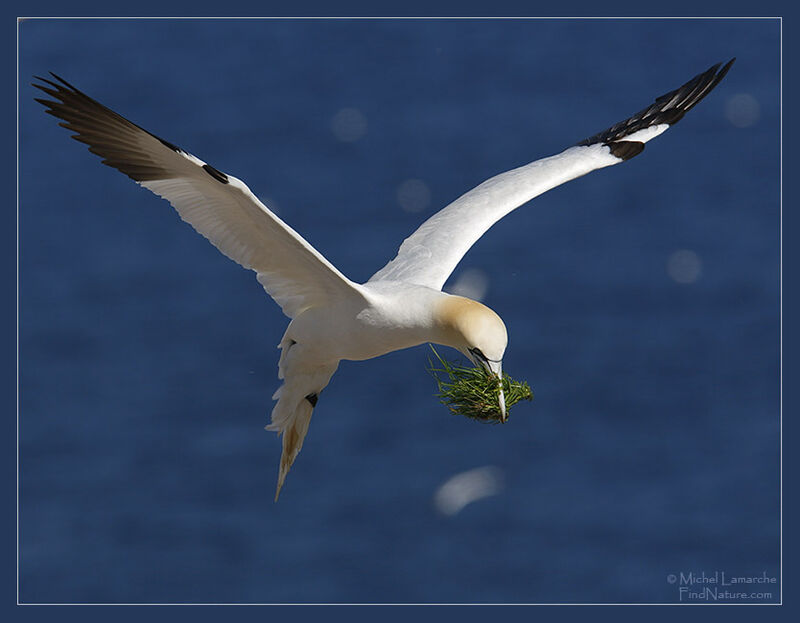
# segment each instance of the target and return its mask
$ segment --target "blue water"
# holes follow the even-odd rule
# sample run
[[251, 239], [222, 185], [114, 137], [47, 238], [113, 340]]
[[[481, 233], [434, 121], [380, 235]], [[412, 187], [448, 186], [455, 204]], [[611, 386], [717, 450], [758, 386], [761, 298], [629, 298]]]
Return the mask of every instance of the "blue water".
[[[27, 602], [677, 602], [681, 596], [668, 574], [779, 575], [779, 28], [775, 21], [48, 21], [26, 21], [20, 28], [20, 600]], [[277, 505], [272, 500], [280, 448], [275, 435], [264, 431], [276, 386], [277, 345], [287, 321], [253, 278], [181, 222], [171, 208], [89, 154], [34, 103], [29, 77], [52, 70], [136, 122], [241, 179], [353, 280], [366, 280], [425, 217], [495, 173], [559, 151], [629, 115], [710, 65], [733, 56], [739, 59], [718, 89], [636, 159], [561, 186], [501, 221], [473, 248], [457, 270], [480, 269], [489, 282], [484, 302], [503, 316], [511, 335], [504, 368], [534, 386], [535, 402], [517, 405], [507, 426], [486, 426], [452, 415], [436, 401], [423, 347], [366, 362], [343, 362], [316, 409], [308, 438]], [[462, 471], [491, 465], [503, 473], [503, 490], [447, 517], [433, 505], [438, 486]], [[338, 141], [330, 122], [343, 107], [359, 110], [367, 130], [356, 142]], [[431, 201], [421, 213], [401, 210], [396, 191], [409, 178], [425, 182]], [[668, 260], [680, 249], [691, 251], [701, 272], [687, 284], [670, 277]], [[735, 101], [750, 103], [750, 118], [731, 117]]]

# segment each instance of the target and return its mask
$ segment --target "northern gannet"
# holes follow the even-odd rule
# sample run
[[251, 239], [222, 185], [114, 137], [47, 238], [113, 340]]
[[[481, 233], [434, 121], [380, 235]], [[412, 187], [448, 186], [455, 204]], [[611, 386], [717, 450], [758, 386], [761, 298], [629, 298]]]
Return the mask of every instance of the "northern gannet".
[[255, 272], [257, 280], [291, 320], [279, 345], [278, 378], [284, 381], [272, 398], [277, 401], [266, 429], [282, 434], [282, 449], [275, 500], [302, 446], [318, 398], [342, 360], [364, 360], [427, 342], [453, 347], [497, 377], [502, 376], [502, 359], [507, 346], [507, 329], [497, 313], [477, 301], [441, 292], [443, 285], [469, 248], [500, 218], [544, 192], [587, 173], [628, 160], [642, 152], [645, 143], [663, 133], [709, 93], [725, 76], [735, 59], [724, 65], [716, 64], [631, 117], [559, 153], [492, 177], [433, 215], [402, 243], [395, 257], [363, 284], [353, 283], [296, 232], [262, 203], [242, 181], [217, 169], [166, 140], [153, 135], [88, 96], [55, 74], [33, 85], [54, 99], [36, 99], [56, 118], [107, 165], [115, 168], [171, 203], [181, 217], [229, 258]]

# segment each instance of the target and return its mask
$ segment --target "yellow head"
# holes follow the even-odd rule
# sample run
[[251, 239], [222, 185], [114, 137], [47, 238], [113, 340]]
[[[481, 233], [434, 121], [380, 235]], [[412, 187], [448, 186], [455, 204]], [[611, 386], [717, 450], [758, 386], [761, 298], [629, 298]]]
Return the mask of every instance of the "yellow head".
[[458, 349], [477, 364], [485, 365], [494, 362], [498, 368], [507, 346], [507, 332], [503, 321], [493, 310], [478, 302], [463, 297], [450, 295], [442, 299], [437, 310], [437, 318], [445, 345]]
[[436, 317], [442, 344], [458, 349], [476, 364], [486, 369], [489, 373], [494, 375], [500, 384], [499, 401], [503, 422], [506, 417], [505, 400], [502, 385], [502, 359], [507, 346], [507, 332], [504, 323], [494, 311], [478, 302], [462, 297], [450, 295], [443, 297], [436, 311]]

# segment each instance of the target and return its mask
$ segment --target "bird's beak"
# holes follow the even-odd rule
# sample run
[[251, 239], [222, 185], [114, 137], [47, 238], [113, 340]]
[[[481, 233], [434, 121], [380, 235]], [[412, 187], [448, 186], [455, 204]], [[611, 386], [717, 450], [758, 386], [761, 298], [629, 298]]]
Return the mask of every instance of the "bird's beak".
[[496, 376], [499, 384], [499, 405], [501, 412], [501, 420], [504, 424], [507, 418], [506, 411], [506, 407], [504, 393], [502, 383], [503, 376], [502, 373], [502, 361], [495, 362], [493, 361], [487, 361], [489, 371]]
[[502, 373], [502, 361], [495, 361], [487, 359], [474, 353], [472, 353], [475, 363], [485, 368], [488, 372], [496, 377], [499, 385], [499, 405], [501, 413], [501, 422], [505, 423], [507, 419], [506, 407], [504, 393], [502, 383], [503, 376]]

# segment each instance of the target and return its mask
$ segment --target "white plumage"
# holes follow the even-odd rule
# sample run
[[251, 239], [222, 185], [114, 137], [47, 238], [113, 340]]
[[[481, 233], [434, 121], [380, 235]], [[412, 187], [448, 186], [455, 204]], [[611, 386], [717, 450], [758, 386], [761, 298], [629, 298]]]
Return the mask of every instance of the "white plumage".
[[303, 443], [318, 396], [327, 385], [342, 359], [363, 360], [430, 341], [455, 348], [497, 376], [502, 376], [502, 358], [507, 345], [507, 333], [501, 318], [486, 306], [466, 298], [442, 293], [441, 288], [469, 248], [500, 218], [544, 192], [586, 173], [622, 162], [641, 153], [645, 143], [663, 133], [717, 85], [733, 63], [733, 59], [724, 66], [715, 65], [635, 115], [554, 156], [544, 158], [489, 179], [432, 216], [402, 243], [396, 257], [363, 284], [354, 284], [297, 233], [261, 203], [241, 180], [221, 172], [176, 146], [153, 135], [89, 97], [59, 77], [34, 85], [54, 99], [38, 99], [74, 136], [111, 165], [172, 204], [180, 216], [229, 258], [256, 273], [258, 281], [291, 320], [280, 344], [279, 377], [283, 382], [273, 397], [277, 401], [268, 428], [284, 436], [276, 496]]

